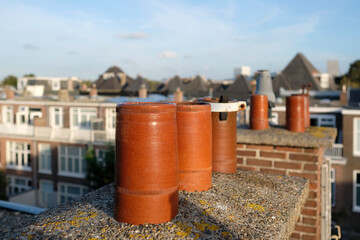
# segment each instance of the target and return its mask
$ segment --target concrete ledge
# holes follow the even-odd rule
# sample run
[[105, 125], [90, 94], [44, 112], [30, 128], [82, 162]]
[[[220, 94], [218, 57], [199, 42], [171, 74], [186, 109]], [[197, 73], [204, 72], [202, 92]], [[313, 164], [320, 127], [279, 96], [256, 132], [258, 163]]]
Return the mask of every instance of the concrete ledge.
[[307, 127], [305, 133], [298, 133], [289, 131], [283, 128], [278, 127], [276, 128], [274, 127], [263, 130], [237, 129], [237, 142], [244, 144], [270, 145], [283, 146], [295, 147], [314, 148], [323, 147], [327, 149], [332, 147], [335, 140], [337, 133], [337, 128], [319, 127]]
[[213, 188], [206, 192], [189, 193], [181, 191], [179, 213], [173, 220], [165, 224], [155, 225], [148, 224], [137, 226], [117, 222], [113, 218], [113, 183], [86, 195], [78, 201], [73, 200], [55, 208], [51, 209], [31, 218], [25, 218], [14, 226], [6, 226], [0, 227], [0, 237], [5, 238], [25, 238], [46, 239], [50, 238], [89, 239], [113, 239], [117, 238], [154, 239], [176, 239], [185, 238], [216, 239], [220, 238], [231, 239], [288, 239], [294, 227], [308, 194], [309, 186], [308, 180], [301, 178], [274, 175], [249, 171], [239, 171], [235, 174], [227, 174], [213, 173]]

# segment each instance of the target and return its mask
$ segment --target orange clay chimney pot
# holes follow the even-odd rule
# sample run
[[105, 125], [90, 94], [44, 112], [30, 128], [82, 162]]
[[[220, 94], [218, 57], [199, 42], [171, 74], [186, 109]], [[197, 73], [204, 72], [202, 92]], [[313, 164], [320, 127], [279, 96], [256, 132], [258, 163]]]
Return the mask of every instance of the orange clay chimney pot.
[[304, 107], [305, 103], [304, 102], [305, 96], [304, 96], [300, 94], [298, 95], [293, 95], [286, 98], [286, 129], [290, 131], [297, 132], [304, 132], [305, 130], [305, 114]]
[[127, 103], [125, 104], [119, 104], [116, 109], [117, 113], [116, 138], [116, 151], [114, 205], [114, 218], [118, 221], [136, 225], [148, 223], [151, 224], [158, 224], [166, 222], [175, 217], [178, 212], [178, 168], [176, 136], [176, 108], [175, 104], [163, 103]]
[[250, 116], [250, 128], [254, 130], [259, 130], [266, 129], [269, 127], [268, 116], [268, 97], [265, 95], [252, 95], [250, 101], [251, 101]]
[[212, 148], [211, 105], [204, 103], [191, 103], [176, 103], [177, 133], [179, 167], [179, 190], [191, 191], [205, 191], [211, 188], [212, 170]]

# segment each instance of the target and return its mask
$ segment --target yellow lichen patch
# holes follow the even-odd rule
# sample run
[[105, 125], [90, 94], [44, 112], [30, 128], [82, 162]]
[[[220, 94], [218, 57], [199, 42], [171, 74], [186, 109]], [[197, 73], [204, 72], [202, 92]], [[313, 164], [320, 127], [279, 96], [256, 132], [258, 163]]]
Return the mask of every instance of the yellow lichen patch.
[[265, 210], [261, 205], [253, 204], [246, 204], [246, 206], [245, 207], [254, 209], [254, 210], [262, 212]]
[[228, 218], [232, 221], [234, 221], [234, 216], [233, 215], [229, 215]]
[[196, 228], [201, 231], [205, 231], [205, 226], [200, 223], [194, 222], [193, 221], [193, 226], [194, 224]]
[[209, 205], [207, 201], [203, 200], [199, 200], [199, 203], [203, 205]]
[[32, 235], [27, 235], [27, 239], [33, 239], [35, 237]]
[[[95, 212], [77, 212], [75, 217], [71, 220], [65, 221], [58, 221], [46, 223], [41, 226], [42, 227], [52, 227], [56, 230], [61, 230], [65, 229], [65, 225], [68, 224], [72, 225], [73, 226], [79, 227], [81, 222], [86, 221], [87, 221], [91, 218], [95, 218], [97, 215], [97, 213]], [[83, 216], [86, 215], [88, 216]]]
[[275, 176], [278, 178], [283, 179], [283, 177], [281, 176]]
[[190, 235], [192, 231], [192, 229], [187, 223], [183, 222], [176, 222], [175, 224], [177, 229], [180, 231], [176, 232], [177, 235], [182, 237], [186, 237]]
[[209, 214], [213, 212], [212, 211], [214, 210], [214, 208], [210, 208], [208, 209], [204, 209], [206, 210], [202, 211], [203, 214], [209, 216], [207, 215], [211, 215]]
[[150, 235], [148, 234], [129, 234], [129, 238], [140, 239], [145, 239], [150, 237]]
[[219, 226], [215, 225], [211, 225], [206, 223], [203, 221], [200, 222], [209, 229], [213, 231], [215, 231], [219, 229]]
[[195, 235], [194, 239], [199, 239], [200, 238], [200, 234], [198, 233], [193, 234]]
[[225, 238], [230, 239], [228, 238], [232, 239], [232, 235], [228, 232], [222, 232], [222, 236]]

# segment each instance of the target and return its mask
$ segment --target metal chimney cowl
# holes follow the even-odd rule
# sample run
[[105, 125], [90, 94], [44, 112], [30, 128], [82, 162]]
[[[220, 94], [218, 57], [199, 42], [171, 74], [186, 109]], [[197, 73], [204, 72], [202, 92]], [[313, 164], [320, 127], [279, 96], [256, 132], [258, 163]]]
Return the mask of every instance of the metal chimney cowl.
[[273, 89], [271, 76], [269, 71], [267, 70], [258, 70], [259, 73], [256, 79], [256, 90], [255, 94], [258, 95], [265, 95], [268, 97], [268, 101], [271, 102], [275, 103], [275, 95]]

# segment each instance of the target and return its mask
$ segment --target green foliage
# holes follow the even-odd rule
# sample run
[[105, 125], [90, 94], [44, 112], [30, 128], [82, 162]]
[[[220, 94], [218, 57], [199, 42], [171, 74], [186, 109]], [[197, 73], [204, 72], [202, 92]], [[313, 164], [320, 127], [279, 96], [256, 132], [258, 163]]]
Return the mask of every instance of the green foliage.
[[7, 200], [6, 192], [7, 182], [6, 176], [4, 172], [5, 171], [0, 170], [0, 200]]
[[360, 86], [360, 60], [358, 60], [356, 61], [350, 65], [350, 67], [348, 73], [343, 76], [342, 77], [340, 81], [340, 87], [345, 84], [346, 85], [355, 88], [359, 88]]
[[114, 172], [115, 158], [115, 149], [113, 145], [109, 145], [106, 150], [105, 157], [101, 162], [97, 160], [95, 151], [93, 147], [89, 148], [86, 153], [85, 158], [87, 165], [87, 170], [86, 179], [90, 182], [90, 186], [91, 190], [94, 190], [101, 187], [113, 182], [115, 174]]
[[162, 83], [158, 81], [148, 80], [149, 90], [151, 92], [156, 91], [157, 89]]
[[29, 73], [31, 74], [25, 74], [24, 77], [35, 77], [35, 74]]
[[83, 80], [82, 83], [85, 83], [87, 87], [91, 87], [91, 86], [93, 83], [93, 81], [87, 80]]
[[4, 77], [3, 84], [4, 85], [10, 85], [16, 87], [17, 87], [17, 78], [15, 76], [11, 75], [7, 76], [5, 79]]

